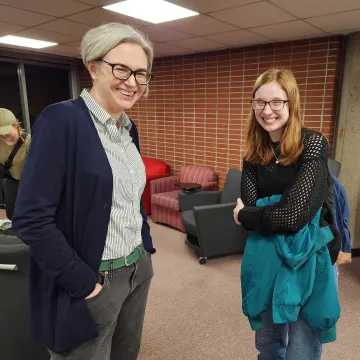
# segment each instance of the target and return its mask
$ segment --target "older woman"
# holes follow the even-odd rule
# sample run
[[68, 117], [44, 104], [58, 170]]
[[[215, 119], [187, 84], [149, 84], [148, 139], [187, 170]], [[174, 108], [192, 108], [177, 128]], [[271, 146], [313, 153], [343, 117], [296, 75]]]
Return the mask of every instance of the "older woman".
[[23, 174], [13, 221], [17, 234], [31, 249], [31, 271], [30, 275], [32, 327], [35, 340], [49, 349], [53, 360], [64, 359], [81, 360], [136, 359], [139, 351], [148, 292], [153, 272], [150, 254], [154, 253], [148, 224], [141, 206], [141, 197], [145, 184], [145, 170], [139, 152], [138, 136], [135, 124], [128, 118], [124, 111], [130, 109], [144, 94], [152, 77], [151, 70], [153, 51], [151, 45], [141, 33], [129, 26], [116, 23], [110, 23], [88, 31], [82, 40], [81, 49], [82, 59], [92, 78], [93, 85], [90, 91], [83, 90], [79, 98], [48, 106], [40, 115], [36, 122], [33, 140]]

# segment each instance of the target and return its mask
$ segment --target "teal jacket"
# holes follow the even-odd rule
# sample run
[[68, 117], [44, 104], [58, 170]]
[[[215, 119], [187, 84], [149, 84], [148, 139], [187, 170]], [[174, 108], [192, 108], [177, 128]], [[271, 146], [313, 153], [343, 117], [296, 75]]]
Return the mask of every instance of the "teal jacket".
[[[300, 313], [313, 330], [320, 330], [320, 343], [336, 341], [336, 323], [340, 316], [340, 306], [338, 298], [336, 283], [328, 249], [326, 244], [334, 238], [329, 227], [319, 227], [321, 208], [310, 222], [295, 234], [275, 234], [266, 238], [257, 232], [252, 232], [247, 241], [241, 268], [242, 305], [244, 314], [248, 317], [252, 330], [258, 330], [261, 326], [261, 314], [271, 306], [274, 324], [278, 324], [296, 321]], [[279, 202], [281, 194], [257, 200], [257, 206], [267, 206]]]

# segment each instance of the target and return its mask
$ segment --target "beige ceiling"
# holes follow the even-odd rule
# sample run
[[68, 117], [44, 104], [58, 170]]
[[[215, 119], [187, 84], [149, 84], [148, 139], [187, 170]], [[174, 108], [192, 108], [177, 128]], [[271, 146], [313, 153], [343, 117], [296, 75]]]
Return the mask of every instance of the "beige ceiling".
[[115, 3], [120, 0], [0, 0], [0, 36], [15, 35], [56, 42], [60, 45], [38, 50], [40, 52], [73, 57], [79, 57], [79, 47], [82, 35], [90, 28], [108, 22], [119, 22], [133, 25], [146, 32], [155, 45], [155, 56], [159, 57], [228, 48], [263, 43], [322, 36], [330, 34], [347, 34], [360, 29], [360, 0], [210, 0], [169, 0], [169, 2], [197, 11], [200, 15], [185, 19], [172, 21], [156, 25], [102, 9], [103, 5]]

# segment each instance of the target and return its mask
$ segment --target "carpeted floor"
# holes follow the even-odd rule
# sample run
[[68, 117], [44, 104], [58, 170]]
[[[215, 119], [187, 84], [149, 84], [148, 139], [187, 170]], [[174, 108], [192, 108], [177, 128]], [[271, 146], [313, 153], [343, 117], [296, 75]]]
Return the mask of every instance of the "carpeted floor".
[[[185, 234], [150, 221], [154, 242], [157, 252], [153, 257], [154, 277], [150, 291], [141, 350], [139, 360], [255, 360], [257, 354], [254, 348], [254, 335], [249, 326], [247, 319], [242, 315], [239, 276], [241, 256], [237, 255], [210, 260], [206, 265], [199, 265], [197, 258], [184, 243]], [[339, 287], [342, 309], [342, 315], [338, 325], [338, 341], [325, 345], [322, 360], [351, 360], [360, 359], [360, 258], [356, 258], [351, 265], [340, 267]]]

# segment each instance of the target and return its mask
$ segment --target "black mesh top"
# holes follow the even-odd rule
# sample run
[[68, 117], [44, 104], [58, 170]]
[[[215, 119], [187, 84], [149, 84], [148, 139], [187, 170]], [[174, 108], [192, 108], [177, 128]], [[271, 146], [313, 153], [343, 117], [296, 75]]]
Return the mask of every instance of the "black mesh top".
[[[332, 184], [327, 164], [328, 154], [328, 144], [326, 138], [319, 133], [304, 129], [302, 133], [304, 146], [304, 150], [296, 162], [289, 166], [283, 166], [275, 163], [275, 157], [268, 165], [251, 164], [244, 159], [243, 166], [241, 188], [241, 195], [245, 206], [239, 213], [238, 218], [240, 222], [247, 230], [258, 231], [266, 236], [276, 233], [294, 233], [310, 222], [318, 210], [322, 208], [320, 226], [329, 225], [334, 235], [334, 239], [328, 246], [333, 264], [336, 261], [340, 247], [340, 236], [334, 225], [333, 198]], [[260, 198], [272, 196], [276, 194], [282, 194], [281, 201], [275, 205], [263, 207], [256, 207], [256, 201]], [[277, 158], [279, 158], [280, 150], [277, 143], [272, 143]]]

